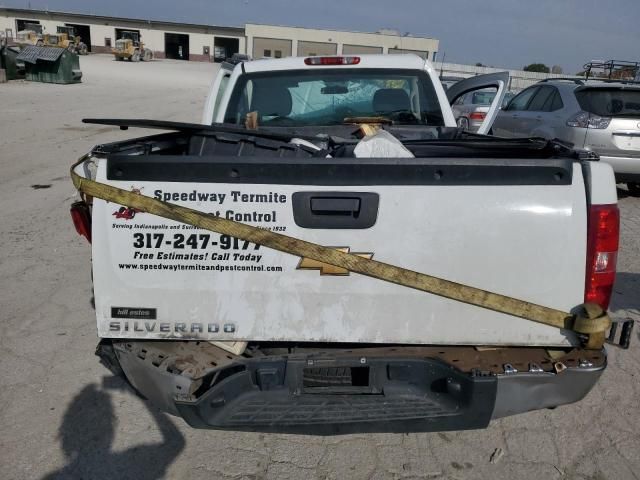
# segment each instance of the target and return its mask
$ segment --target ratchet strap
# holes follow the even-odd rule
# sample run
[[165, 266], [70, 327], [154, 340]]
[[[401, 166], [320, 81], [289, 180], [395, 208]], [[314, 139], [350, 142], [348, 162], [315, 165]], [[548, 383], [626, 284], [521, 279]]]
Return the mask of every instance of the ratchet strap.
[[84, 155], [71, 169], [71, 177], [75, 188], [86, 196], [100, 199], [220, 234], [227, 235], [296, 256], [307, 258], [338, 267], [360, 274], [417, 290], [550, 326], [575, 331], [583, 340], [586, 349], [601, 349], [605, 340], [605, 333], [612, 324], [608, 316], [597, 304], [584, 304], [577, 308], [575, 313], [570, 313], [454, 282], [319, 245], [306, 241], [166, 202], [85, 178], [75, 172], [76, 167], [89, 158]]

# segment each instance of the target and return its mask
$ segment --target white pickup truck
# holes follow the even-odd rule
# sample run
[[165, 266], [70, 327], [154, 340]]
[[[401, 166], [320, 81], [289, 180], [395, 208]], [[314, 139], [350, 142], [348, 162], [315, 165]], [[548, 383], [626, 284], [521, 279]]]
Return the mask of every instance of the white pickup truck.
[[[96, 146], [73, 171], [96, 181], [221, 217], [567, 312], [588, 301], [607, 308], [614, 283], [619, 224], [615, 182], [611, 168], [593, 157], [541, 139], [500, 139], [458, 130], [449, 104], [471, 90], [494, 87], [498, 92], [479, 132], [487, 132], [502, 100], [507, 78], [501, 73], [458, 82], [445, 93], [430, 63], [411, 55], [362, 55], [251, 61], [224, 65], [213, 84], [200, 125], [146, 120], [85, 120], [92, 123], [159, 128], [172, 132]], [[326, 434], [377, 431], [425, 431], [483, 428], [494, 418], [574, 402], [588, 393], [606, 366], [606, 351], [585, 349], [578, 334], [397, 285], [94, 198], [85, 198], [71, 207], [76, 230], [91, 240], [96, 311], [101, 359], [151, 401], [199, 428]], [[362, 138], [362, 124], [375, 124], [378, 133]]]

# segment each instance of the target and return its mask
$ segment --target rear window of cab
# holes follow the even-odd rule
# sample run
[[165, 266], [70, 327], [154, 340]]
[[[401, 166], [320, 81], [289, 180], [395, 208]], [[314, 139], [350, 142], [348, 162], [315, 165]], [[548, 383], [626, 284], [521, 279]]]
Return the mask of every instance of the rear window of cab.
[[247, 113], [256, 111], [259, 125], [275, 126], [335, 125], [344, 123], [347, 118], [358, 117], [385, 117], [397, 124], [418, 124], [436, 126], [443, 126], [444, 122], [438, 99], [428, 74], [420, 70], [354, 69], [345, 68], [327, 69], [323, 69], [246, 74], [239, 77], [232, 93], [225, 117], [227, 123], [244, 124]]

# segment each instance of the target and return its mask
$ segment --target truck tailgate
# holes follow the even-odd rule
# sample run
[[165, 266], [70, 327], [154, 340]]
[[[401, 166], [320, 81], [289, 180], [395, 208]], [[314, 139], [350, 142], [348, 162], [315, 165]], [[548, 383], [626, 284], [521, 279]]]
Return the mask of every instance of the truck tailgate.
[[[341, 159], [341, 164], [323, 164], [314, 159], [303, 169], [292, 160], [255, 157], [250, 160], [215, 158], [114, 156], [98, 160], [97, 180], [118, 187], [327, 246], [342, 248], [377, 260], [566, 311], [583, 302], [586, 249], [586, 218], [585, 187], [580, 165], [569, 160], [418, 159]], [[183, 339], [497, 345], [566, 345], [575, 342], [571, 333], [352, 273], [122, 207], [95, 199], [93, 214], [93, 269], [99, 336], [104, 337]]]

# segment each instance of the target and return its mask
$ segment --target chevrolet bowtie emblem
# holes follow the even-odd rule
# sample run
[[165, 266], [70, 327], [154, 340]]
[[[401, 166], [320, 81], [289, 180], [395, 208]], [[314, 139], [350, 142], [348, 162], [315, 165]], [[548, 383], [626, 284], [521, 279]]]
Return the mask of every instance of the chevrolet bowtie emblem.
[[[299, 270], [320, 270], [320, 275], [348, 275], [350, 274], [349, 270], [341, 267], [337, 267], [332, 265], [308, 258], [304, 257], [300, 259], [300, 260], [296, 268]], [[352, 254], [368, 259], [373, 258], [373, 253], [367, 253], [353, 252]], [[327, 247], [346, 253], [350, 253], [350, 247]]]

